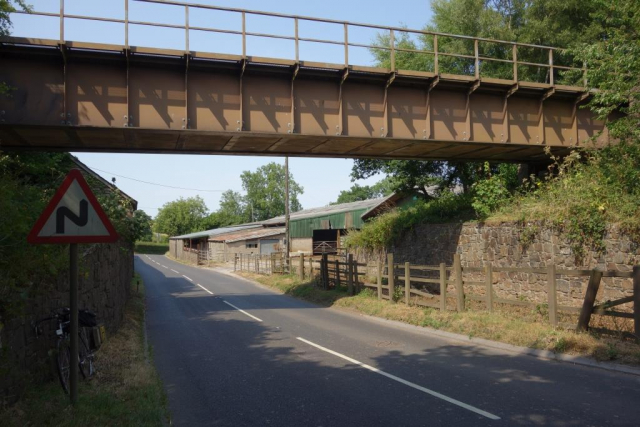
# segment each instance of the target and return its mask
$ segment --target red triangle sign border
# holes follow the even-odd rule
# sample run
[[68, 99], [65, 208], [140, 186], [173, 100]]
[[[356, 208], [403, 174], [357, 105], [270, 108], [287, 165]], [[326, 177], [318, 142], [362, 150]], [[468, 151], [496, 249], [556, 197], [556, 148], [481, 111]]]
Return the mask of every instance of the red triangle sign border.
[[[111, 243], [115, 242], [120, 238], [83, 176], [80, 170], [76, 169], [72, 169], [67, 175], [55, 194], [38, 219], [27, 237], [27, 241], [32, 244], [55, 244], [78, 243]], [[57, 236], [43, 237], [39, 235], [48, 220], [54, 212], [60, 201], [67, 192], [73, 181], [77, 182], [83, 191], [89, 203], [93, 208], [107, 230], [108, 234], [101, 236]]]

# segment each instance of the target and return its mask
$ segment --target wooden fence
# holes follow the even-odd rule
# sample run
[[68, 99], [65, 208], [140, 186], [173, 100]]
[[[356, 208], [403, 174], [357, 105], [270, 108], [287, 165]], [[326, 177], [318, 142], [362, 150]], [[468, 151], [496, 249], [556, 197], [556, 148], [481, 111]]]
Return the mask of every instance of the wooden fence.
[[260, 274], [284, 274], [286, 270], [285, 258], [283, 253], [273, 253], [268, 255], [252, 254], [235, 254], [234, 259], [234, 271], [243, 271], [252, 272]]
[[[635, 266], [631, 272], [591, 270], [576, 270], [560, 269], [553, 265], [543, 268], [521, 267], [498, 267], [488, 264], [484, 267], [462, 267], [459, 254], [454, 255], [453, 265], [449, 266], [443, 263], [436, 266], [394, 263], [393, 254], [388, 254], [387, 264], [377, 263], [377, 280], [375, 284], [361, 282], [359, 278], [365, 274], [358, 272], [357, 268], [364, 265], [353, 261], [352, 254], [346, 263], [328, 259], [325, 255], [320, 259], [318, 269], [322, 285], [328, 289], [331, 284], [339, 286], [353, 276], [355, 290], [362, 286], [376, 289], [378, 299], [387, 299], [391, 301], [402, 300], [409, 305], [418, 305], [447, 310], [447, 298], [454, 298], [457, 311], [465, 311], [466, 300], [473, 300], [484, 304], [487, 311], [493, 311], [496, 304], [505, 304], [534, 307], [540, 303], [498, 297], [494, 291], [494, 273], [510, 272], [546, 275], [547, 289], [547, 299], [549, 322], [554, 326], [558, 326], [558, 314], [562, 312], [579, 314], [578, 330], [587, 330], [592, 313], [596, 314], [634, 319], [635, 336], [640, 338], [640, 266]], [[590, 277], [582, 307], [572, 307], [558, 304], [556, 280], [560, 276]], [[594, 306], [595, 300], [602, 277], [633, 278], [634, 295]], [[609, 310], [613, 307], [630, 302], [634, 303], [634, 312], [623, 312]], [[484, 276], [482, 280], [465, 280], [464, 273], [473, 273], [477, 276]], [[464, 287], [484, 290], [483, 295], [467, 292]], [[416, 283], [428, 285], [419, 289], [411, 285]], [[448, 295], [448, 285], [453, 285], [455, 291]], [[355, 275], [350, 277], [349, 268], [355, 268]], [[387, 283], [383, 285], [383, 278]]]

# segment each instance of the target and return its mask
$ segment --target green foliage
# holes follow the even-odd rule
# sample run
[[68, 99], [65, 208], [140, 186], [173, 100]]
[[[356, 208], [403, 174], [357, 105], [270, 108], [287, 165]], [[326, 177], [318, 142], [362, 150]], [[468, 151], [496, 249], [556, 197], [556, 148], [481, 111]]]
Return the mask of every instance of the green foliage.
[[351, 231], [344, 242], [348, 248], [362, 248], [373, 251], [388, 247], [392, 242], [399, 238], [408, 230], [412, 230], [415, 226], [427, 222], [438, 223], [472, 218], [473, 213], [471, 207], [471, 196], [467, 194], [456, 195], [451, 192], [444, 192], [439, 198], [428, 201], [419, 201], [412, 206], [404, 209], [398, 209], [381, 215], [370, 222], [365, 224], [361, 230]]
[[165, 203], [156, 216], [154, 223], [154, 231], [172, 236], [182, 235], [200, 230], [203, 220], [208, 212], [207, 208], [202, 198], [197, 196], [184, 199], [182, 197], [177, 200]]
[[[4, 319], [19, 315], [30, 296], [45, 291], [48, 284], [52, 284], [57, 276], [64, 273], [68, 266], [68, 253], [66, 245], [32, 245], [27, 243], [26, 238], [33, 225], [48, 203], [66, 175], [75, 165], [67, 153], [0, 153], [0, 272], [0, 317]], [[130, 201], [122, 196], [118, 190], [107, 186], [90, 176], [85, 176], [89, 185], [122, 239], [122, 243], [132, 242], [139, 235], [136, 216], [131, 214]]]
[[24, 11], [31, 12], [31, 7], [23, 0], [0, 0], [0, 36], [5, 36], [9, 35], [12, 26], [10, 18], [10, 13], [15, 12], [20, 9]]
[[141, 210], [136, 210], [133, 214], [133, 220], [134, 234], [135, 240], [142, 240], [151, 241], [153, 236], [152, 235], [152, 226], [153, 222], [151, 217], [145, 212]]
[[524, 248], [532, 243], [540, 231], [539, 226], [535, 225], [531, 225], [523, 224], [523, 229], [520, 235], [520, 242]]
[[135, 243], [135, 247], [134, 249], [135, 253], [148, 254], [158, 254], [163, 255], [169, 251], [169, 247], [168, 243], [153, 242], [147, 241], [139, 241]]
[[510, 200], [513, 191], [518, 184], [517, 176], [518, 176], [517, 166], [509, 164], [500, 164], [497, 169], [497, 173], [491, 174], [491, 168], [488, 162], [485, 162], [484, 169], [486, 174], [489, 175], [487, 179], [477, 181], [473, 186], [473, 199], [472, 206], [480, 218], [486, 218], [487, 216]]
[[336, 204], [347, 203], [388, 196], [393, 193], [394, 184], [391, 178], [388, 177], [371, 186], [362, 186], [355, 184], [348, 190], [341, 191], [336, 202], [331, 204]]
[[[246, 193], [245, 202], [252, 213], [253, 211], [253, 221], [260, 221], [285, 214], [285, 170], [284, 166], [275, 162], [272, 162], [257, 169], [255, 172], [245, 171], [241, 174], [242, 186]], [[297, 196], [303, 194], [303, 187], [296, 183], [290, 172], [289, 175], [290, 212], [300, 211], [302, 208]]]

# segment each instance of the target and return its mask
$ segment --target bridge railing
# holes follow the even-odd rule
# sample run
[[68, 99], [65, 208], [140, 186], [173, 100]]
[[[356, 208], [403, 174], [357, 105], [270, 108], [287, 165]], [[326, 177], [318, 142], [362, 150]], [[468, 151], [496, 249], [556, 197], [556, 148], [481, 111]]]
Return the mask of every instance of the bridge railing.
[[[65, 0], [60, 0], [60, 13], [32, 11], [28, 12], [18, 11], [14, 13], [58, 18], [60, 22], [59, 39], [62, 44], [65, 40], [65, 19], [86, 20], [124, 24], [124, 48], [129, 48], [129, 26], [148, 26], [184, 30], [184, 50], [187, 55], [190, 51], [190, 32], [195, 31], [242, 36], [242, 58], [247, 58], [247, 37], [269, 38], [293, 41], [295, 48], [295, 60], [300, 61], [300, 42], [307, 42], [342, 46], [344, 53], [343, 63], [346, 68], [352, 65], [349, 60], [350, 48], [366, 48], [393, 73], [404, 71], [422, 71], [436, 75], [447, 74], [467, 75], [478, 79], [490, 77], [517, 82], [545, 83], [550, 85], [567, 84], [586, 86], [586, 65], [576, 66], [565, 50], [554, 47], [413, 29], [286, 14], [166, 0], [130, 0], [138, 2], [180, 7], [184, 9], [184, 24], [173, 24], [129, 19], [129, 0], [123, 0], [124, 19], [80, 15], [65, 13]], [[241, 28], [235, 30], [190, 25], [190, 13], [192, 9], [202, 9], [235, 13], [241, 16]], [[289, 19], [293, 22], [293, 35], [254, 32], [247, 29], [247, 19], [250, 15]], [[299, 23], [303, 21], [331, 24], [342, 27], [342, 41], [300, 36]], [[379, 31], [376, 43], [356, 43], [348, 38], [352, 28], [365, 28]], [[424, 49], [414, 49], [415, 43], [410, 43], [411, 36], [421, 38]], [[410, 58], [414, 59], [413, 66], [409, 69], [403, 67]]]

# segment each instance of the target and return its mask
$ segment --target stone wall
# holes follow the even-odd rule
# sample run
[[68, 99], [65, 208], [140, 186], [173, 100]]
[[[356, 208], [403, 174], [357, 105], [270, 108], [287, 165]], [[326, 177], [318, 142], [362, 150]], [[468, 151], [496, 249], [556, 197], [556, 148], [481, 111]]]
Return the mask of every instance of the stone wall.
[[[581, 261], [577, 259], [570, 243], [559, 229], [536, 223], [525, 225], [510, 223], [491, 224], [477, 223], [451, 223], [447, 224], [426, 224], [409, 231], [386, 250], [394, 254], [395, 263], [410, 262], [414, 264], [433, 265], [445, 263], [450, 267], [453, 263], [453, 255], [459, 252], [463, 267], [483, 267], [489, 262], [495, 267], [523, 267], [544, 268], [553, 263], [560, 269], [593, 269], [631, 271], [633, 266], [640, 264], [640, 258], [637, 242], [632, 241], [615, 227], [609, 227], [604, 240], [606, 249], [602, 254], [587, 250]], [[493, 274], [495, 292], [498, 297], [539, 302], [547, 302], [547, 277], [543, 274], [507, 273], [502, 272]], [[589, 277], [557, 276], [558, 304], [577, 307], [581, 306]], [[604, 278], [598, 296], [599, 301], [611, 300], [632, 295], [632, 279]], [[386, 256], [386, 252], [375, 254], [358, 254], [360, 260], [375, 261]], [[469, 281], [484, 280], [484, 273], [464, 274], [464, 279]], [[484, 294], [484, 287], [469, 288], [464, 291], [480, 295]], [[368, 274], [375, 278], [375, 269], [369, 268]]]
[[[69, 277], [68, 270], [51, 283], [43, 283], [38, 286], [38, 295], [26, 301], [25, 316], [6, 320], [1, 332], [0, 387], [0, 408], [4, 403], [16, 401], [30, 381], [38, 381], [54, 377], [54, 373], [48, 353], [56, 345], [55, 322], [46, 322], [42, 324], [43, 334], [36, 338], [30, 322], [49, 316], [55, 310], [69, 306]], [[129, 295], [130, 285], [134, 270], [133, 263], [133, 245], [117, 243], [116, 244], [84, 245], [79, 246], [79, 283], [78, 298], [79, 308], [86, 308], [96, 313], [98, 321], [106, 326], [108, 334], [116, 331], [123, 319], [125, 304]]]

